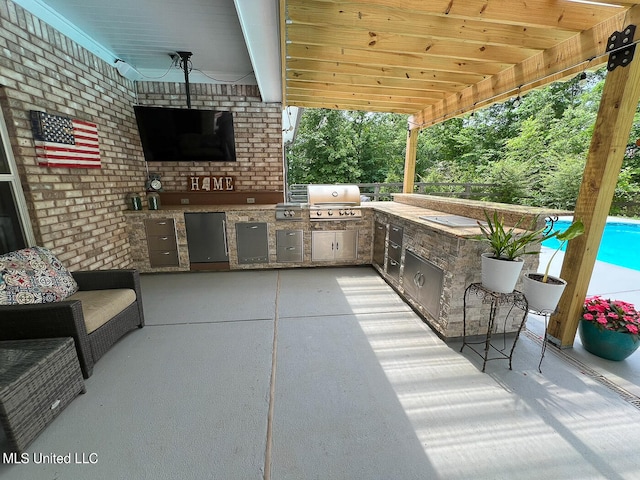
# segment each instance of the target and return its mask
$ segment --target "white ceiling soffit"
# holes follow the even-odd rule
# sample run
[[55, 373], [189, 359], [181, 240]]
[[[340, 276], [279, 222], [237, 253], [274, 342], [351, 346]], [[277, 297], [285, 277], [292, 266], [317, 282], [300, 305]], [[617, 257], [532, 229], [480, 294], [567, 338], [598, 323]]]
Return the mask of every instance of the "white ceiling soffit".
[[158, 5], [151, 0], [118, 0], [106, 3], [101, 0], [89, 0], [79, 3], [75, 0], [14, 0], [21, 6], [108, 63], [113, 64], [127, 79], [143, 81], [184, 82], [184, 71], [173, 65], [169, 54], [179, 51], [191, 51], [193, 68], [189, 75], [190, 83], [258, 84], [264, 102], [281, 102], [282, 96], [280, 65], [279, 30], [277, 0], [235, 0], [235, 8], [226, 0], [215, 0], [211, 3], [198, 0], [172, 0]]
[[282, 102], [280, 46], [279, 37], [279, 25], [278, 4], [277, 0], [234, 0], [234, 1], [253, 68], [264, 102]]
[[14, 0], [15, 3], [50, 25], [54, 28], [85, 48], [108, 63], [114, 64], [118, 57], [111, 51], [100, 44], [84, 32], [71, 23], [51, 7], [38, 0]]

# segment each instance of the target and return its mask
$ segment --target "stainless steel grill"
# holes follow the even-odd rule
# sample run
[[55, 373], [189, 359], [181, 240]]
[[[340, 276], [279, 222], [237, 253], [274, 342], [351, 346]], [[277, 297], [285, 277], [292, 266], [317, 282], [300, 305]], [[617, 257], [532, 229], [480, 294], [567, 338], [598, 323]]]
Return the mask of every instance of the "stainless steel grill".
[[360, 191], [358, 185], [348, 185], [339, 184], [335, 185], [308, 185], [307, 189], [310, 215], [310, 220], [314, 221], [323, 220], [348, 220], [359, 219], [363, 216], [360, 207]]
[[303, 213], [302, 209], [301, 204], [297, 203], [278, 203], [275, 208], [275, 220], [288, 220], [301, 221], [303, 218]]

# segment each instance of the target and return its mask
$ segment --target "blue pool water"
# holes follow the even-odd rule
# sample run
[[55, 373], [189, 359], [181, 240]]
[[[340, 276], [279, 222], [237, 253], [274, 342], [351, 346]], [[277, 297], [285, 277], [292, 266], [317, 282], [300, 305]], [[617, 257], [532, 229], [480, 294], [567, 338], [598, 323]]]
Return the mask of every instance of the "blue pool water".
[[[627, 223], [615, 222], [607, 222], [597, 256], [597, 260], [613, 264], [640, 271], [640, 223]], [[560, 220], [555, 223], [554, 230], [564, 231], [570, 225], [569, 221]], [[556, 249], [560, 243], [555, 239], [544, 241], [542, 245], [551, 248]], [[563, 249], [566, 250], [566, 243]]]

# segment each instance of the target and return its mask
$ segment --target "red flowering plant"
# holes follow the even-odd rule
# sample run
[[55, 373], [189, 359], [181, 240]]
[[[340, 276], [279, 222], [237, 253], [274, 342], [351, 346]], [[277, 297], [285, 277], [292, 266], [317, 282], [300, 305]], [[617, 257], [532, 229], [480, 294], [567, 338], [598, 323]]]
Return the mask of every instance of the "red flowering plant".
[[605, 299], [599, 296], [586, 297], [583, 309], [582, 319], [591, 322], [601, 330], [609, 330], [634, 335], [634, 341], [638, 341], [638, 335], [640, 331], [640, 314], [633, 305], [627, 302], [616, 300]]

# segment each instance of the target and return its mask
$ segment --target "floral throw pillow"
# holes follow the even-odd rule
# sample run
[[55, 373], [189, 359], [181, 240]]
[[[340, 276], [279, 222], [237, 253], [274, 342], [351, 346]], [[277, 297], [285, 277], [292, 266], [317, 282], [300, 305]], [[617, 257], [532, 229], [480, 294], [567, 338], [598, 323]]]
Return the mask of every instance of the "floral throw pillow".
[[42, 247], [30, 247], [0, 256], [0, 305], [47, 303], [61, 301], [78, 290], [78, 286], [71, 274], [50, 251]]

